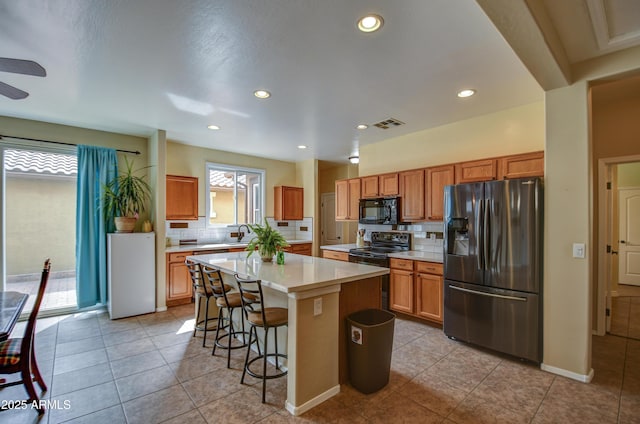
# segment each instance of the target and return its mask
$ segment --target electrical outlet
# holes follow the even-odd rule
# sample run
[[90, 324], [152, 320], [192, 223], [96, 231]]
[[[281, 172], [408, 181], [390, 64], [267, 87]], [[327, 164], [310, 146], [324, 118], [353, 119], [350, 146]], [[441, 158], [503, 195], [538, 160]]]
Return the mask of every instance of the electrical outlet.
[[314, 299], [314, 316], [318, 316], [318, 315], [322, 314], [322, 299], [321, 297], [319, 298]]
[[583, 243], [574, 243], [573, 246], [573, 257], [576, 258], [585, 258], [585, 244]]

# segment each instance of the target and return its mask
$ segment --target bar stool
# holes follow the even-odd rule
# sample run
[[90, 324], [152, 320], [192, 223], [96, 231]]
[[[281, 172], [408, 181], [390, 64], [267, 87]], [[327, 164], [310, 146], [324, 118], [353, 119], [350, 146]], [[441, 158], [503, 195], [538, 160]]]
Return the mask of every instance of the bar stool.
[[[266, 380], [285, 376], [287, 371], [281, 371], [279, 358], [288, 358], [285, 354], [278, 353], [277, 328], [288, 324], [288, 309], [278, 307], [265, 307], [261, 280], [245, 279], [236, 274], [234, 274], [239, 290], [245, 318], [250, 325], [249, 338], [241, 383], [242, 384], [247, 373], [251, 376], [262, 380], [262, 403], [265, 403]], [[268, 335], [271, 328], [275, 330], [275, 353], [268, 353]], [[267, 358], [275, 358], [275, 369], [281, 372], [267, 375]], [[250, 365], [262, 358], [262, 373], [255, 372], [250, 369]], [[261, 354], [257, 330], [258, 326], [264, 330], [263, 351]], [[249, 360], [251, 345], [255, 341], [258, 352], [258, 357]]]
[[[210, 287], [203, 283], [202, 278], [201, 271], [199, 263], [186, 258], [185, 263], [189, 271], [193, 286], [193, 292], [195, 296], [196, 305], [195, 312], [195, 321], [193, 337], [195, 337], [197, 331], [204, 331], [203, 342], [203, 347], [205, 347], [208, 328], [209, 314], [209, 300], [214, 294]], [[205, 305], [204, 318], [200, 318], [200, 312], [202, 308], [202, 303], [203, 299]], [[233, 288], [228, 285], [225, 285], [224, 291], [229, 291]]]
[[[242, 307], [240, 293], [236, 292], [230, 292], [225, 288], [230, 286], [224, 284], [220, 270], [206, 265], [201, 265], [201, 274], [205, 285], [211, 288], [213, 295], [216, 299], [216, 304], [219, 308], [214, 346], [212, 350], [212, 356], [215, 355], [216, 347], [227, 349], [227, 368], [230, 368], [230, 360], [231, 350], [246, 347], [247, 343], [244, 315], [241, 313], [241, 319], [242, 331], [236, 331], [233, 322], [233, 309]], [[238, 336], [242, 336], [242, 343], [232, 346], [232, 339], [238, 340]], [[220, 335], [220, 330], [226, 329], [226, 334]], [[227, 340], [226, 345], [221, 342], [226, 338]], [[227, 313], [225, 318], [224, 309]]]

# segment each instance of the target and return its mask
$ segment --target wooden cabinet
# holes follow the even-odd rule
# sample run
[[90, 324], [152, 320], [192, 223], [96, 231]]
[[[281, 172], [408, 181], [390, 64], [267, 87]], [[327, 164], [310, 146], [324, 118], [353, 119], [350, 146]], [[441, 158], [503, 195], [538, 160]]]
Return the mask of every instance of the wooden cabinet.
[[415, 312], [418, 316], [442, 323], [443, 315], [443, 269], [442, 264], [437, 264], [426, 262], [420, 262], [416, 261], [415, 266], [416, 273], [415, 277], [416, 289], [416, 308]]
[[455, 164], [455, 184], [463, 183], [495, 180], [497, 175], [497, 159], [486, 159], [482, 160], [472, 161]]
[[192, 297], [192, 283], [190, 275], [185, 263], [186, 257], [192, 255], [194, 252], [188, 251], [189, 252], [167, 253], [166, 294], [167, 306], [173, 306], [190, 302]]
[[442, 264], [428, 262], [391, 258], [390, 263], [390, 308], [393, 310], [437, 322], [442, 324], [443, 308], [443, 289]]
[[426, 200], [426, 219], [432, 221], [443, 221], [444, 203], [444, 186], [454, 184], [454, 165], [448, 165], [439, 167], [429, 168], [426, 171], [426, 181], [427, 181], [425, 194]]
[[390, 309], [410, 314], [414, 314], [414, 288], [413, 261], [404, 259], [390, 258], [390, 286], [389, 291]]
[[361, 198], [375, 198], [379, 196], [379, 178], [376, 174], [372, 176], [362, 177], [360, 178], [361, 182]]
[[379, 175], [379, 195], [382, 197], [395, 196], [399, 195], [399, 177], [398, 173], [391, 173], [389, 174], [385, 174]]
[[386, 174], [369, 176], [360, 178], [361, 182], [361, 198], [369, 198], [384, 197], [397, 196], [399, 192], [398, 173], [390, 173]]
[[194, 177], [167, 175], [166, 178], [166, 220], [198, 220], [198, 178]]
[[274, 220], [303, 220], [303, 209], [304, 205], [303, 200], [303, 188], [298, 187], [280, 186], [276, 186], [274, 189]]
[[347, 262], [349, 261], [348, 254], [347, 252], [323, 249], [322, 253], [322, 257], [327, 259], [331, 259], [343, 261]]
[[303, 255], [312, 256], [312, 243], [302, 243], [300, 244], [292, 244], [287, 248], [285, 248], [285, 251], [291, 253]]
[[532, 153], [503, 157], [498, 160], [498, 179], [506, 179], [530, 177], [543, 176], [544, 174], [544, 152], [534, 152]]
[[399, 189], [401, 200], [401, 221], [406, 222], [425, 220], [425, 184], [424, 169], [417, 170], [405, 171], [399, 173]]
[[358, 220], [359, 210], [359, 203], [361, 187], [361, 183], [360, 178], [353, 178], [355, 179], [339, 180], [335, 184], [336, 200], [336, 220]]

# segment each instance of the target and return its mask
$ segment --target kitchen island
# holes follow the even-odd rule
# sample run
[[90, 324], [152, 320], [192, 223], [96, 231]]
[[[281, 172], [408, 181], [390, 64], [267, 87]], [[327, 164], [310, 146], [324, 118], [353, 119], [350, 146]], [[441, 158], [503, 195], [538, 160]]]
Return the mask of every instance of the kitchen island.
[[340, 384], [348, 381], [347, 359], [346, 355], [347, 343], [345, 318], [351, 313], [365, 308], [381, 308], [381, 277], [389, 273], [389, 269], [333, 260], [286, 253], [284, 265], [262, 262], [258, 254], [253, 254], [247, 258], [246, 252], [189, 256], [197, 262], [217, 268], [224, 274], [225, 282], [235, 286], [234, 273], [262, 280], [268, 306], [283, 306], [288, 308], [288, 322], [286, 343], [287, 355], [287, 399], [285, 407], [292, 415], [299, 415], [340, 392]]

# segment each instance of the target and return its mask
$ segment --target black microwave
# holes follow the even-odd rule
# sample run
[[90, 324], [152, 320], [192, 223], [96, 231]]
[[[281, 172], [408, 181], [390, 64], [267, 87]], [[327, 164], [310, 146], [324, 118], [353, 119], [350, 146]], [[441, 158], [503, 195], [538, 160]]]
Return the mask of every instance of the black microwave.
[[360, 199], [359, 204], [359, 223], [364, 224], [388, 224], [393, 225], [398, 224], [399, 218], [399, 198], [374, 198], [370, 199]]

